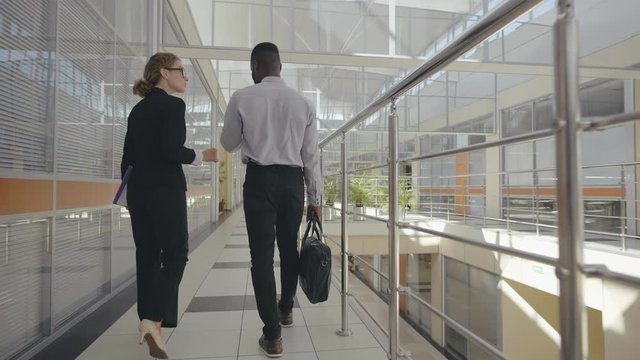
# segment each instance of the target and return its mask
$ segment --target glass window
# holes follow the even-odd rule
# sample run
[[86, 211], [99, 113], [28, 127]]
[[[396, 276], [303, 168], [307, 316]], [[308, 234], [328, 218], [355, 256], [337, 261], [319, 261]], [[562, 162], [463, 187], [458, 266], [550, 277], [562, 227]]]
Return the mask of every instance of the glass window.
[[514, 108], [505, 110], [502, 111], [502, 137], [508, 137], [527, 133], [532, 131], [532, 108], [531, 104], [525, 104]]
[[504, 184], [503, 185], [508, 192], [514, 186], [533, 186], [533, 177], [532, 172], [527, 172], [525, 171], [533, 169], [533, 146], [531, 142], [520, 143], [503, 147], [504, 155], [504, 171], [507, 173], [504, 178]]
[[534, 129], [537, 130], [547, 129], [552, 127], [554, 122], [552, 104], [551, 98], [539, 100], [534, 102]]
[[[500, 301], [501, 295], [498, 286], [500, 278], [496, 275], [449, 258], [445, 258], [445, 313], [480, 337], [499, 348], [500, 327], [499, 323], [501, 307]], [[491, 359], [491, 357], [451, 327], [446, 326], [445, 333], [445, 348], [459, 357], [467, 360]]]
[[[419, 297], [429, 303], [431, 302], [431, 254], [408, 254], [406, 263], [407, 281], [407, 286]], [[407, 301], [407, 306], [405, 312], [406, 316], [415, 328], [420, 331], [425, 331], [430, 333], [431, 325], [431, 311], [419, 302], [410, 297], [406, 297]]]

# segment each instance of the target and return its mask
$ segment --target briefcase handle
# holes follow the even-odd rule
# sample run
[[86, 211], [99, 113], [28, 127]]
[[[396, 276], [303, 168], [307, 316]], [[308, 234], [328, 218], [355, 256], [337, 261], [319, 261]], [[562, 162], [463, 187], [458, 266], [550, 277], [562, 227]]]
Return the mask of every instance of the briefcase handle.
[[309, 232], [312, 231], [312, 236], [314, 231], [320, 241], [324, 242], [324, 239], [322, 235], [323, 232], [321, 223], [317, 216], [313, 216], [312, 218], [308, 220], [307, 225], [307, 226], [303, 239], [304, 239], [308, 238]]

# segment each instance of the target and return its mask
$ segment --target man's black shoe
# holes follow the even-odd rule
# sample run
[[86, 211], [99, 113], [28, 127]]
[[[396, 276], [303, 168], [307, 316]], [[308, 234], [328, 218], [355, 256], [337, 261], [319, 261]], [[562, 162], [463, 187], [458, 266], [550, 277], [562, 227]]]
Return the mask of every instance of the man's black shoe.
[[282, 340], [281, 338], [274, 340], [265, 340], [263, 334], [259, 340], [260, 347], [267, 357], [273, 358], [277, 358], [282, 356], [283, 352], [282, 345]]

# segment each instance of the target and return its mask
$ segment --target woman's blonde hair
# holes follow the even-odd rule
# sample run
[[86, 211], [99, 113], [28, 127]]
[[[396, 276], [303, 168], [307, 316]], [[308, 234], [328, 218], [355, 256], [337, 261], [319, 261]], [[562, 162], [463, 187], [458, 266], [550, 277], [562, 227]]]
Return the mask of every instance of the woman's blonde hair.
[[144, 97], [149, 90], [157, 85], [161, 78], [161, 73], [159, 69], [169, 67], [180, 58], [173, 53], [157, 53], [150, 57], [145, 67], [143, 77], [134, 82], [133, 91], [134, 94], [139, 96]]

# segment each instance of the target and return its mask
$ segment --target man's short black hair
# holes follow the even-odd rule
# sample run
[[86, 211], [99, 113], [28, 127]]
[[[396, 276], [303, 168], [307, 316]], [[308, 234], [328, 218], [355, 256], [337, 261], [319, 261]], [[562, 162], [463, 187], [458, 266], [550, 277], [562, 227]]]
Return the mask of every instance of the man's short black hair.
[[272, 68], [278, 66], [279, 68], [280, 59], [278, 47], [274, 44], [269, 42], [264, 42], [255, 46], [252, 51], [251, 56], [251, 61], [257, 61], [260, 65], [265, 67]]

